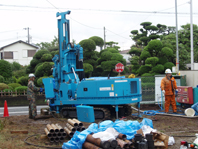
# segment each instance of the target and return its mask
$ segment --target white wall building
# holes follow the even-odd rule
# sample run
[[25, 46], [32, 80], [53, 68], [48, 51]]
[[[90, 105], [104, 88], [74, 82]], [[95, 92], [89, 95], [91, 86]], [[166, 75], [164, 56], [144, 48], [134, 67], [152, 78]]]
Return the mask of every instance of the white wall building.
[[25, 66], [25, 65], [29, 65], [31, 60], [32, 60], [34, 55], [38, 49], [39, 48], [31, 44], [25, 42], [21, 40], [18, 41], [7, 45], [0, 48], [0, 59], [3, 59], [11, 63], [16, 62], [17, 62], [22, 65]]
[[130, 50], [125, 50], [118, 52], [124, 57], [122, 58], [126, 59], [127, 65], [130, 65], [130, 60], [129, 60], [131, 57], [131, 55], [127, 53], [131, 50], [129, 49]]

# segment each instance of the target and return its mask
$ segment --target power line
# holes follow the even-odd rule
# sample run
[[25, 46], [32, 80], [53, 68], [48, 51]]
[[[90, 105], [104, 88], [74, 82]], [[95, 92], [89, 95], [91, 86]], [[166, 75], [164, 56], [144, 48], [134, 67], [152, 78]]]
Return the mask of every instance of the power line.
[[[54, 7], [43, 7], [33, 6], [17, 5], [10, 5], [0, 4], [0, 6], [11, 7], [17, 7], [30, 8], [45, 9], [56, 9], [60, 11], [60, 9], [78, 10], [79, 12], [79, 10], [82, 11], [95, 11], [110, 12], [115, 12], [130, 13], [147, 13], [162, 14], [175, 14], [175, 12], [161, 12], [169, 9], [172, 9], [172, 7], [164, 10], [158, 11], [139, 11], [123, 10], [112, 10], [96, 9], [92, 9], [76, 8], [59, 8], [55, 6], [47, 0], [45, 0], [49, 3]], [[187, 13], [179, 12], [181, 13], [177, 13], [180, 14], [188, 15], [191, 13]], [[198, 13], [193, 13], [194, 15], [198, 15]], [[182, 5], [186, 4], [185, 2], [184, 4], [180, 4]]]
[[108, 29], [105, 29], [111, 32], [116, 35], [126, 39], [131, 41], [131, 40], [125, 37], [121, 36], [118, 34], [113, 32]]
[[50, 2], [47, 0], [45, 0], [49, 3], [55, 8], [61, 12], [62, 11]]

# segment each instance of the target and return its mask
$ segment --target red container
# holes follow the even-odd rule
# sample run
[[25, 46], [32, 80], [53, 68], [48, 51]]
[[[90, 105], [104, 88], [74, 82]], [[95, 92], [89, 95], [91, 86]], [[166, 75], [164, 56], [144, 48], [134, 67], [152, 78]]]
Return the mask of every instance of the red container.
[[193, 100], [193, 88], [188, 86], [178, 86], [178, 97], [177, 95], [176, 99], [178, 103], [193, 104], [194, 103]]

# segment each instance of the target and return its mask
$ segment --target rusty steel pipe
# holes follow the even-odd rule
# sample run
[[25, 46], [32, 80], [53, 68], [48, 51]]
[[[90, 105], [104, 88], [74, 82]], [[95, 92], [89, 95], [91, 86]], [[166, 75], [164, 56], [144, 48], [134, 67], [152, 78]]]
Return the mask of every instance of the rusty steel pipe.
[[110, 143], [107, 141], [101, 141], [101, 139], [99, 138], [93, 138], [93, 136], [91, 135], [87, 135], [86, 141], [87, 140], [89, 142], [94, 144], [105, 149], [108, 149], [110, 147]]
[[54, 133], [54, 131], [53, 127], [49, 124], [47, 124], [47, 129], [48, 129], [50, 133]]
[[53, 124], [50, 125], [53, 127], [53, 128], [56, 134], [57, 133], [59, 132], [59, 129]]
[[66, 123], [66, 127], [73, 132], [77, 131], [75, 130], [77, 129], [68, 123]]
[[119, 133], [118, 138], [121, 139], [126, 139], [126, 135], [124, 134]]
[[66, 127], [64, 127], [64, 129], [68, 135], [68, 136], [73, 137], [74, 133], [71, 131]]
[[55, 126], [59, 129], [59, 133], [60, 131], [61, 133], [65, 131], [64, 130], [63, 127], [58, 124], [55, 124]]
[[114, 148], [118, 145], [117, 141], [114, 139], [110, 139], [109, 142], [110, 142], [110, 146]]
[[116, 139], [118, 144], [121, 148], [125, 148], [129, 147], [128, 143], [127, 143], [124, 141], [118, 138]]
[[73, 122], [74, 120], [77, 124], [78, 122], [78, 124], [81, 128], [83, 125], [84, 124], [77, 119], [73, 118]]
[[87, 149], [103, 149], [89, 142], [85, 141], [83, 145], [84, 148]]
[[130, 148], [133, 144], [134, 143], [128, 140], [124, 140], [129, 146]]
[[44, 130], [48, 138], [51, 138], [52, 136], [52, 135], [48, 130], [46, 127]]
[[68, 119], [68, 123], [74, 127], [78, 127], [78, 123], [77, 123], [71, 119]]

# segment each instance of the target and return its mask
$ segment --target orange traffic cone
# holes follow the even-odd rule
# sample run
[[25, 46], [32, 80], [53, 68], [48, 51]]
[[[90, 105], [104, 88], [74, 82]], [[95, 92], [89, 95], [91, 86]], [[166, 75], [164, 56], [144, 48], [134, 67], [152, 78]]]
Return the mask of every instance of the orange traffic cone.
[[5, 99], [4, 106], [4, 117], [9, 117], [8, 109], [7, 105], [7, 101]]

